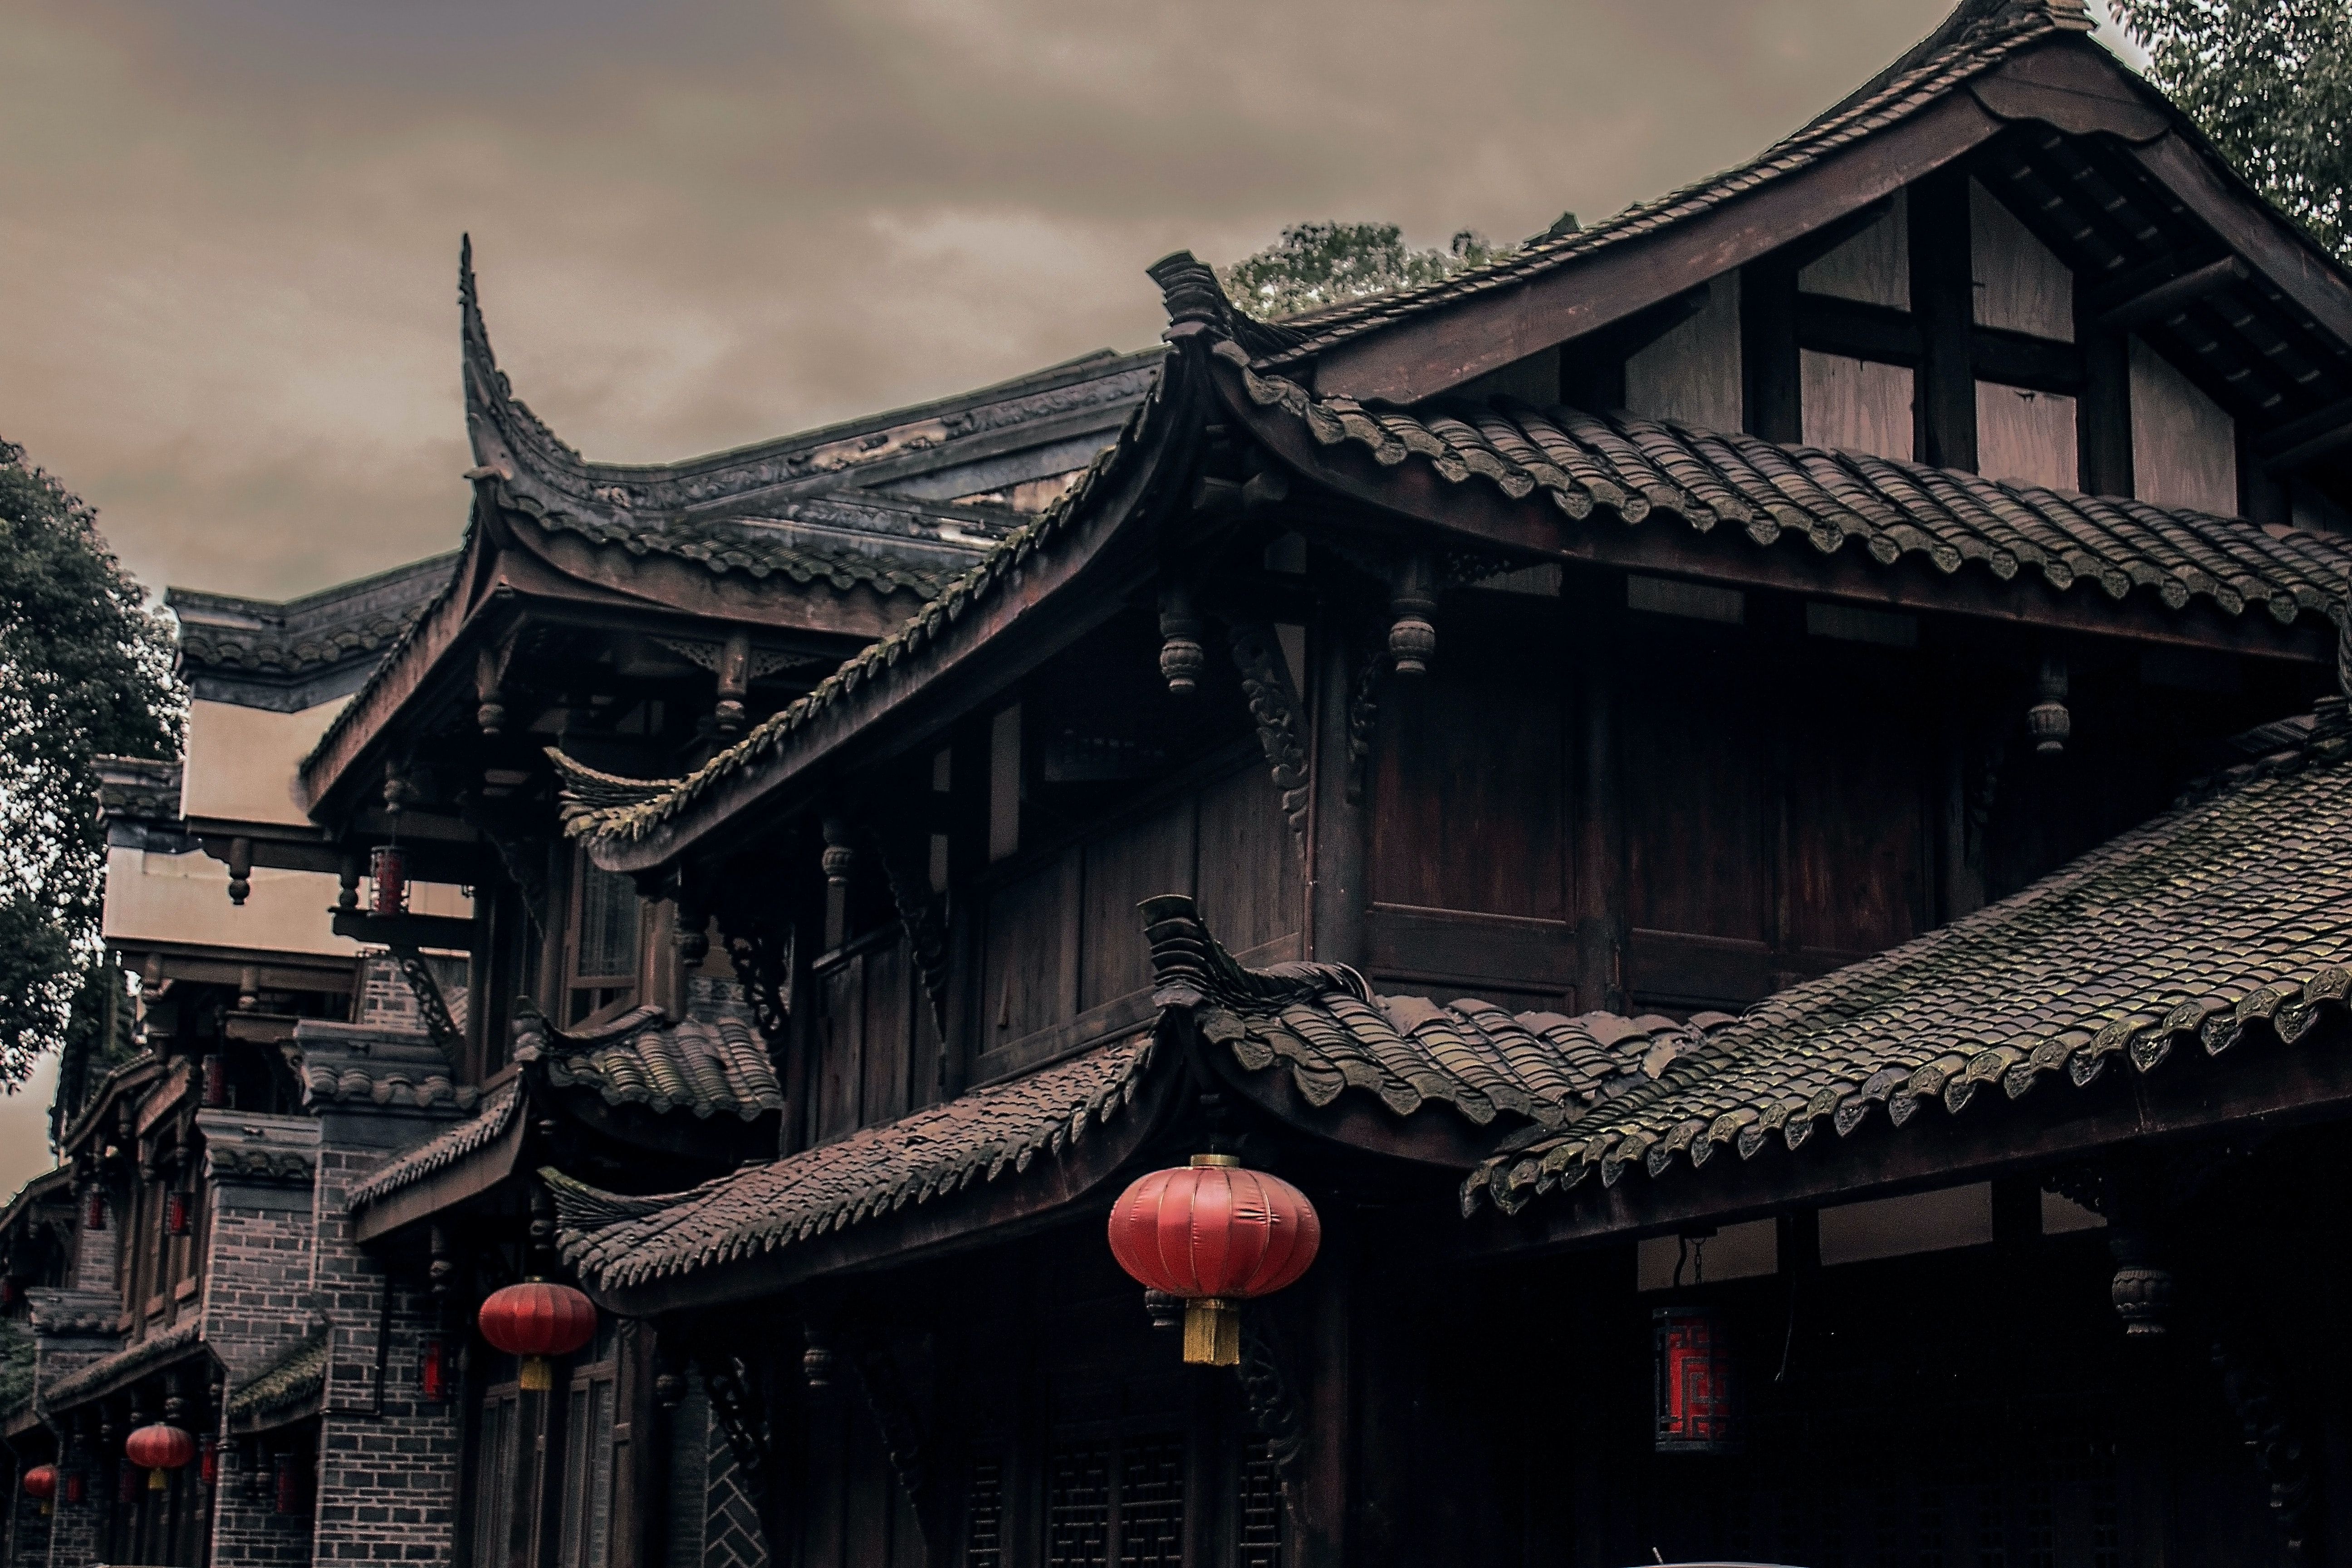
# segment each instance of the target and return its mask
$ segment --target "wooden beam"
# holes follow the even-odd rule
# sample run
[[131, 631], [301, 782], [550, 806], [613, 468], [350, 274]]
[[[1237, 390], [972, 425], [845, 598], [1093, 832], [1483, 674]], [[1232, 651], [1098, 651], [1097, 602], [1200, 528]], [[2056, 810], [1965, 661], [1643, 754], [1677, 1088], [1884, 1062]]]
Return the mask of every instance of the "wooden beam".
[[1318, 357], [1314, 384], [1320, 393], [1415, 403], [1505, 364], [1592, 331], [1669, 296], [1697, 286], [1828, 226], [1965, 155], [1995, 134], [2003, 124], [1966, 94], [1956, 93], [1871, 136], [1858, 140], [1795, 174], [1770, 180], [1643, 237], [1624, 238], [1517, 284], [1473, 295], [1419, 319], [1336, 343]]
[[1797, 300], [1794, 270], [1776, 258], [1751, 264], [1742, 271], [1739, 302], [1743, 388], [1743, 426], [1748, 432], [1774, 442], [1793, 443], [1802, 439]]
[[2155, 285], [2099, 312], [2097, 326], [2112, 331], [2129, 331], [2249, 278], [2250, 270], [2242, 260], [2233, 256], [2209, 263]]
[[405, 913], [395, 915], [375, 915], [363, 912], [337, 910], [332, 917], [333, 935], [366, 943], [397, 948], [413, 947], [470, 952], [473, 946], [475, 921], [469, 919]]
[[1947, 167], [1920, 181], [1908, 204], [1911, 299], [1923, 338], [1923, 351], [1914, 384], [1915, 454], [1918, 460], [1937, 467], [1974, 471], [1978, 465], [1973, 336], [1973, 284], [1969, 177], [1965, 170]]
[[2078, 345], [2003, 330], [1976, 327], [1970, 336], [1969, 363], [1973, 378], [2011, 385], [2080, 397], [2089, 379], [2084, 353]]
[[1801, 349], [1916, 367], [1925, 354], [1925, 339], [1918, 321], [1907, 311], [1843, 298], [1799, 292], [1795, 297], [1796, 343]]
[[2053, 1079], [2013, 1107], [1990, 1084], [1969, 1109], [1951, 1117], [1931, 1103], [1901, 1129], [1881, 1112], [1843, 1141], [1826, 1130], [1794, 1152], [1773, 1142], [1750, 1161], [1725, 1150], [1696, 1171], [1680, 1160], [1663, 1176], [1631, 1170], [1612, 1188], [1592, 1179], [1568, 1193], [1538, 1199], [1517, 1218], [1483, 1209], [1464, 1235], [1460, 1252], [1467, 1258], [1503, 1258], [1673, 1231], [1690, 1224], [1730, 1224], [1823, 1201], [1845, 1202], [2030, 1173], [2126, 1148], [2275, 1131], [2352, 1115], [2352, 1044], [2340, 1023], [2292, 1047], [2249, 1040], [2214, 1059], [2183, 1044], [2155, 1073], [2143, 1075], [2115, 1062], [2099, 1081], [2083, 1089]]
[[2093, 292], [2078, 273], [2075, 284], [2075, 317], [2081, 335], [2084, 386], [2076, 409], [2079, 487], [2087, 494], [2129, 498], [2134, 492], [2128, 335], [2098, 326], [2086, 303]]
[[2268, 472], [2275, 474], [2290, 473], [2352, 445], [2352, 418], [2296, 446], [2287, 448], [2266, 459], [2263, 465]]
[[2352, 282], [2340, 266], [2295, 232], [2235, 175], [2218, 167], [2207, 153], [2176, 132], [2130, 150], [2140, 164], [2254, 270], [2339, 344], [2352, 345]]

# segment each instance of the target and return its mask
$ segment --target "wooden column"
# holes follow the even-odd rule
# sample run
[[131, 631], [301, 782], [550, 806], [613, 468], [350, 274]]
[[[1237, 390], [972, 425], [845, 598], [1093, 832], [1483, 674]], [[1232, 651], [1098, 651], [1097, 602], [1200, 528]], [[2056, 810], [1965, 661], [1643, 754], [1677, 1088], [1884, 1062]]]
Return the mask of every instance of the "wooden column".
[[2085, 493], [2116, 497], [2134, 496], [2128, 332], [2101, 326], [2089, 300], [2090, 291], [2077, 276], [2074, 317], [2084, 359], [2085, 384], [2077, 405], [2079, 486]]
[[1802, 440], [1800, 365], [1795, 311], [1796, 289], [1795, 268], [1785, 260], [1769, 258], [1742, 268], [1740, 279], [1740, 318], [1745, 426], [1748, 432], [1768, 441], [1791, 443]]
[[1367, 774], [1363, 800], [1349, 799], [1349, 706], [1356, 670], [1349, 639], [1336, 615], [1327, 615], [1315, 637], [1313, 694], [1307, 700], [1312, 716], [1313, 801], [1307, 868], [1307, 956], [1317, 961], [1360, 965], [1365, 960], [1369, 811], [1371, 779]]
[[1306, 1403], [1307, 1442], [1302, 1458], [1297, 1517], [1295, 1568], [1341, 1568], [1348, 1561], [1354, 1392], [1351, 1330], [1357, 1271], [1347, 1235], [1336, 1229], [1327, 1231], [1320, 1264], [1308, 1277], [1314, 1291]]
[[1624, 937], [1626, 835], [1620, 804], [1615, 668], [1612, 653], [1622, 614], [1622, 585], [1617, 573], [1585, 573], [1569, 582], [1562, 605], [1571, 622], [1567, 641], [1576, 664], [1580, 776], [1570, 805], [1575, 826], [1574, 883], [1577, 955], [1577, 1010], [1621, 1010], [1623, 1005], [1622, 944]]
[[1937, 467], [1974, 470], [1978, 467], [1975, 384], [1970, 349], [1973, 322], [1973, 282], [1969, 180], [1965, 171], [1952, 167], [1929, 175], [1913, 186], [1908, 208], [1912, 302], [1926, 350], [1914, 382], [1916, 459]]

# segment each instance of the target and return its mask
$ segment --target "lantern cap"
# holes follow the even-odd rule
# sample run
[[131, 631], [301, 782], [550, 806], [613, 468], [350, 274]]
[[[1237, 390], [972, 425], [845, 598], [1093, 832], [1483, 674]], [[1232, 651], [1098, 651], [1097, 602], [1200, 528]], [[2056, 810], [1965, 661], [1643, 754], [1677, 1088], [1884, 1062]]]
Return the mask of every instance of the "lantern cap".
[[1200, 1153], [1191, 1156], [1189, 1165], [1194, 1168], [1239, 1168], [1242, 1163], [1237, 1156], [1224, 1153]]

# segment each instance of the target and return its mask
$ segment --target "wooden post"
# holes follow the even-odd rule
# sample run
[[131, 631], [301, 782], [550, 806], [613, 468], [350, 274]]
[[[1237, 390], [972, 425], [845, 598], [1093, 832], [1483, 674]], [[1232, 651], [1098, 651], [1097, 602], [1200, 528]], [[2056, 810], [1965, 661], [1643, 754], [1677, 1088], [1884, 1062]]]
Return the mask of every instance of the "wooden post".
[[1307, 873], [1307, 957], [1321, 962], [1361, 965], [1365, 955], [1369, 801], [1349, 799], [1349, 706], [1355, 674], [1349, 639], [1336, 615], [1327, 615], [1316, 629], [1315, 672], [1310, 697], [1313, 808], [1309, 829]]
[[1347, 1561], [1353, 1391], [1351, 1319], [1357, 1273], [1345, 1234], [1335, 1229], [1326, 1234], [1321, 1268], [1309, 1276], [1314, 1289], [1306, 1418], [1307, 1436], [1301, 1464], [1296, 1568], [1340, 1568]]
[[2087, 494], [2128, 498], [2134, 494], [2128, 333], [2100, 325], [2086, 303], [2087, 288], [2078, 276], [2075, 292], [2075, 321], [2084, 357], [2085, 385], [2077, 405], [2078, 485]]
[[1561, 603], [1575, 623], [1569, 632], [1580, 692], [1580, 780], [1570, 820], [1577, 824], [1573, 892], [1576, 900], [1577, 1010], [1622, 1010], [1622, 945], [1624, 926], [1626, 837], [1620, 806], [1616, 735], [1614, 644], [1622, 591], [1616, 573], [1582, 574], [1570, 583]]
[[1936, 467], [1973, 470], [1978, 467], [1975, 383], [1971, 357], [1974, 289], [1969, 178], [1964, 169], [1949, 168], [1927, 176], [1914, 187], [1908, 204], [1912, 308], [1922, 332], [1925, 352], [1914, 383], [1916, 459]]
[[1745, 426], [1748, 432], [1768, 441], [1791, 443], [1802, 440], [1799, 353], [1795, 316], [1796, 270], [1784, 260], [1767, 258], [1743, 268], [1740, 279], [1740, 321]]

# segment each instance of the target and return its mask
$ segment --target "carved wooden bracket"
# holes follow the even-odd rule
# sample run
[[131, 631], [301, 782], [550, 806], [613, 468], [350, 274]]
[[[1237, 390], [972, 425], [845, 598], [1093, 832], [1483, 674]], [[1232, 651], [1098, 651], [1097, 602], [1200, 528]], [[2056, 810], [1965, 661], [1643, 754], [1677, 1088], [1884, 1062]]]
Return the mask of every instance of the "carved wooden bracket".
[[2037, 700], [2028, 711], [2027, 721], [2039, 755], [2054, 756], [2062, 753], [2071, 734], [2072, 720], [2067, 703], [2069, 693], [2068, 666], [2063, 655], [2053, 653], [2042, 657], [2037, 678]]
[[883, 1440], [888, 1461], [912, 1505], [933, 1561], [942, 1560], [951, 1552], [957, 1531], [950, 1505], [950, 1489], [944, 1488], [919, 1406], [900, 1374], [896, 1362], [879, 1337], [853, 1328], [839, 1336]]
[[417, 1003], [419, 1014], [433, 1042], [455, 1066], [462, 1058], [463, 1035], [457, 1026], [429, 965], [416, 946], [394, 946], [390, 950]]
[[1306, 1447], [1307, 1425], [1305, 1409], [1290, 1363], [1275, 1327], [1263, 1306], [1245, 1305], [1241, 1315], [1241, 1360], [1235, 1371], [1252, 1422], [1265, 1440], [1293, 1529], [1297, 1528], [1297, 1479]]
[[908, 942], [909, 951], [941, 1041], [948, 1039], [947, 998], [949, 981], [949, 931], [939, 899], [932, 890], [924, 834], [887, 834], [877, 827], [871, 834], [891, 896]]
[[1433, 563], [1426, 553], [1415, 552], [1407, 556], [1391, 581], [1390, 609], [1391, 618], [1386, 641], [1397, 675], [1410, 677], [1424, 675], [1436, 646], [1437, 635], [1433, 619], [1436, 607], [1437, 581]]
[[756, 1026], [772, 1050], [782, 1043], [789, 1022], [791, 974], [793, 942], [790, 928], [779, 930], [758, 919], [738, 903], [721, 908], [718, 918], [731, 963], [751, 1006]]
[[1276, 789], [1280, 792], [1282, 810], [1303, 862], [1307, 852], [1307, 820], [1313, 776], [1306, 713], [1273, 626], [1262, 622], [1236, 623], [1230, 630], [1229, 644]]

